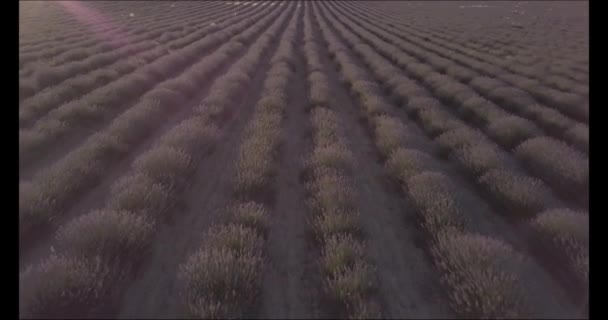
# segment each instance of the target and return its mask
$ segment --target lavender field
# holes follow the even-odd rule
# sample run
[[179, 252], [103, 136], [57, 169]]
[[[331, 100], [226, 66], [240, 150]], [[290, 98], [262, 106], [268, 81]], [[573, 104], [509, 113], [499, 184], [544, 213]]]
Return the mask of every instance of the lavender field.
[[588, 318], [589, 266], [589, 5], [588, 1], [298, 1], [25, 1], [19, 3], [19, 309], [21, 318], [417, 318]]

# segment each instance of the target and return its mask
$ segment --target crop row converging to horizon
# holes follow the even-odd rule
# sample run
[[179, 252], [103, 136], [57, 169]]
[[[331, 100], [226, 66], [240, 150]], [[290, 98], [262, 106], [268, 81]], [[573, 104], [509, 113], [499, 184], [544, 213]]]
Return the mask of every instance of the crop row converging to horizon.
[[[21, 317], [366, 318], [588, 318], [589, 258], [589, 121], [588, 54], [585, 3], [552, 2], [495, 2], [479, 8], [460, 7], [458, 3], [369, 1], [55, 2], [20, 2], [19, 91], [19, 206], [20, 278], [19, 307]], [[478, 35], [476, 25], [488, 31]]]

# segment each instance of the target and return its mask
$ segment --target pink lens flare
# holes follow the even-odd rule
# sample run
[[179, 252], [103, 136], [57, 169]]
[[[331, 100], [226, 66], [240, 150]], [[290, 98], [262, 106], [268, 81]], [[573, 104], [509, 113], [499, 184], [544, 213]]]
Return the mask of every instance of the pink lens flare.
[[130, 43], [129, 35], [120, 28], [114, 21], [95, 9], [90, 7], [84, 1], [56, 1], [60, 6], [73, 16], [93, 33], [97, 38], [116, 46], [122, 45]]

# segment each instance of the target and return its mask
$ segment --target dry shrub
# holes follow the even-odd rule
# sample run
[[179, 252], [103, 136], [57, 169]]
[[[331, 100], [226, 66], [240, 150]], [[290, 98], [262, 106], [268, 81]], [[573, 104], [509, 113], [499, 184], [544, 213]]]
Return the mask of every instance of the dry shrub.
[[447, 131], [442, 134], [435, 139], [441, 147], [443, 153], [447, 154], [450, 152], [456, 151], [462, 148], [468, 147], [487, 140], [486, 136], [483, 133], [476, 129], [472, 129], [468, 126], [464, 126], [451, 130]]
[[587, 153], [589, 152], [589, 127], [581, 123], [577, 123], [565, 132], [565, 139], [570, 143]]
[[104, 210], [97, 210], [76, 218], [62, 226], [57, 233], [58, 246], [73, 255], [92, 258], [97, 256], [101, 257], [106, 261], [121, 263], [121, 259], [128, 259], [138, 255], [145, 251], [151, 240], [154, 222], [145, 216], [137, 215], [126, 211]]
[[107, 134], [97, 134], [91, 137], [83, 147], [69, 153], [65, 160], [57, 163], [57, 167], [62, 167], [62, 169], [69, 168], [81, 170], [81, 174], [87, 173], [92, 174], [96, 172], [102, 175], [101, 171], [119, 155], [127, 151], [131, 142], [123, 140], [131, 137], [118, 136], [114, 131]]
[[390, 112], [391, 106], [387, 103], [385, 101], [380, 95], [373, 93], [368, 93], [360, 96], [360, 102], [368, 119], [373, 117], [391, 113]]
[[548, 210], [538, 215], [534, 222], [535, 227], [553, 237], [555, 241], [567, 240], [568, 243], [577, 243], [583, 247], [587, 247], [589, 243], [589, 216], [587, 213], [580, 211], [575, 211], [568, 209], [551, 209], [553, 210]]
[[[79, 49], [76, 49], [69, 51], [62, 55], [62, 59], [65, 61], [80, 60], [88, 57], [95, 53], [93, 50]], [[62, 39], [57, 39], [60, 40]]]
[[327, 275], [338, 274], [343, 268], [353, 267], [356, 262], [364, 260], [364, 244], [350, 235], [346, 234], [327, 236], [323, 245], [320, 260], [322, 270]]
[[351, 88], [354, 93], [360, 97], [364, 95], [371, 94], [376, 94], [380, 91], [380, 87], [374, 82], [367, 80], [357, 80], [352, 83], [352, 84]]
[[234, 94], [243, 86], [251, 82], [250, 77], [246, 73], [241, 70], [232, 69], [230, 73], [218, 78], [211, 88], [208, 95], [205, 99], [205, 105], [227, 105], [233, 103], [239, 96]]
[[447, 76], [438, 72], [435, 72], [435, 71], [425, 77], [424, 81], [429, 84], [435, 89], [441, 85], [448, 84], [454, 84], [455, 82]]
[[174, 70], [176, 65], [181, 66], [185, 65], [191, 58], [193, 54], [192, 48], [190, 52], [186, 51], [187, 52], [182, 51], [182, 54], [178, 55], [165, 55], [155, 61], [155, 63], [146, 65], [143, 69], [139, 72], [148, 76], [151, 80], [160, 82], [164, 76], [168, 75]]
[[375, 118], [375, 136], [376, 144], [383, 156], [388, 157], [392, 151], [399, 147], [404, 146], [408, 141], [409, 132], [404, 124], [399, 120], [393, 117], [387, 116], [380, 116]]
[[217, 225], [210, 228], [205, 237], [205, 245], [211, 248], [220, 249], [227, 249], [242, 255], [249, 254], [257, 256], [262, 254], [263, 244], [263, 238], [259, 236], [256, 230], [242, 225], [229, 224], [227, 225]]
[[280, 61], [280, 62], [273, 64], [268, 74], [270, 76], [266, 80], [265, 87], [270, 89], [271, 88], [282, 88], [287, 86], [285, 79], [289, 78], [293, 73], [292, 69], [288, 61]]
[[[235, 187], [235, 192], [244, 195], [258, 191], [262, 191], [270, 182], [272, 171], [272, 158], [268, 153], [269, 151], [266, 142], [261, 141], [261, 139], [250, 139], [246, 145], [243, 145], [242, 152], [237, 163], [237, 171], [234, 179]], [[248, 153], [244, 150], [251, 150], [252, 153]]]
[[532, 117], [533, 120], [543, 127], [549, 132], [560, 135], [562, 134], [571, 127], [572, 121], [568, 118], [561, 114], [557, 111], [537, 104], [532, 104], [525, 109], [526, 115]]
[[185, 151], [191, 154], [195, 154], [204, 147], [208, 147], [214, 144], [219, 138], [219, 130], [216, 125], [208, 124], [204, 124], [203, 119], [196, 116], [181, 123], [162, 136], [159, 140], [158, 145], [164, 145]]
[[474, 72], [468, 69], [456, 64], [453, 64], [446, 68], [446, 74], [455, 78], [459, 80], [459, 81], [463, 81], [467, 82], [471, 80], [474, 76]]
[[68, 318], [81, 316], [85, 310], [98, 305], [105, 292], [106, 285], [109, 275], [109, 269], [98, 260], [85, 260], [78, 258], [53, 255], [44, 260], [38, 265], [28, 267], [19, 275], [19, 309], [20, 317], [29, 318], [45, 317], [54, 318]]
[[431, 67], [424, 63], [414, 62], [416, 63], [413, 63], [407, 64], [407, 69], [418, 78], [425, 78], [426, 76], [434, 71]]
[[528, 105], [534, 104], [534, 100], [529, 94], [522, 90], [514, 87], [498, 87], [487, 93], [500, 104], [512, 110], [517, 111], [527, 108]]
[[449, 130], [455, 129], [462, 126], [460, 122], [452, 118], [450, 114], [443, 110], [439, 108], [428, 108], [422, 110], [418, 113], [418, 117], [419, 117], [423, 128], [431, 137], [435, 137]]
[[[21, 102], [19, 106], [20, 112], [20, 120], [24, 122], [30, 121], [42, 112], [48, 111], [52, 108], [53, 104], [61, 103], [67, 99], [62, 97], [60, 91], [53, 88], [46, 88], [42, 90], [37, 92], [31, 97]], [[99, 95], [99, 93], [93, 93], [94, 97]]]
[[517, 318], [526, 316], [525, 294], [516, 274], [510, 271], [508, 266], [516, 266], [523, 258], [506, 244], [498, 240], [480, 235], [464, 233], [452, 230], [448, 230], [438, 235], [436, 244], [432, 249], [436, 264], [443, 274], [442, 280], [450, 288], [449, 295], [454, 309], [463, 316], [469, 318]]
[[167, 88], [163, 87], [159, 87], [154, 89], [144, 96], [145, 99], [156, 100], [162, 105], [166, 106], [167, 105], [173, 105], [182, 103], [186, 101], [188, 97], [182, 92]]
[[144, 99], [129, 109], [119, 117], [114, 120], [108, 130], [107, 135], [110, 136], [124, 144], [129, 146], [138, 142], [143, 138], [148, 136], [151, 130], [157, 128], [161, 121], [166, 121], [166, 110], [160, 105], [158, 101], [154, 101], [149, 99]]
[[393, 89], [393, 94], [399, 98], [400, 98], [403, 103], [409, 103], [410, 100], [419, 97], [423, 97], [428, 96], [427, 90], [415, 83], [411, 83], [411, 81], [408, 82], [401, 80], [391, 85]]
[[121, 211], [127, 211], [154, 217], [163, 212], [169, 203], [171, 195], [169, 191], [162, 184], [157, 183], [146, 175], [141, 173], [127, 176], [119, 180], [112, 186], [108, 203], [108, 207], [114, 210]]
[[416, 81], [403, 75], [404, 74], [397, 69], [397, 72], [383, 77], [382, 81], [383, 81], [385, 85], [393, 90], [403, 84], [403, 88], [418, 89], [423, 89], [425, 92], [424, 88], [421, 88]]
[[162, 89], [167, 89], [181, 94], [183, 98], [189, 98], [193, 96], [196, 92], [200, 90], [196, 82], [191, 75], [186, 74], [176, 78], [171, 79], [168, 81], [162, 84]]
[[523, 175], [509, 170], [497, 169], [489, 171], [479, 178], [479, 182], [503, 205], [516, 215], [525, 216], [536, 213], [541, 210], [545, 209], [551, 198], [551, 192], [541, 180]]
[[[275, 54], [271, 59], [270, 63], [273, 65], [273, 70], [277, 66], [281, 65], [288, 66], [292, 64], [294, 52], [293, 41], [292, 39], [287, 39], [283, 38]], [[272, 68], [271, 71], [272, 74]]]
[[279, 93], [275, 91], [270, 94], [263, 97], [258, 101], [257, 105], [261, 112], [266, 112], [279, 113], [284, 110], [287, 103], [287, 98], [284, 92]]
[[276, 65], [268, 72], [267, 77], [264, 83], [264, 90], [270, 92], [280, 94], [284, 94], [285, 89], [288, 85], [287, 79], [288, 79], [291, 72], [288, 67], [282, 67], [282, 65]]
[[446, 81], [445, 83], [441, 83], [437, 85], [435, 90], [438, 95], [446, 99], [452, 103], [462, 103], [469, 99], [478, 96], [475, 92], [465, 85], [459, 82], [455, 81]]
[[492, 121], [497, 118], [507, 115], [507, 113], [499, 108], [488, 100], [479, 96], [477, 96], [468, 99], [461, 103], [459, 111], [465, 118], [475, 123], [480, 124], [485, 124]]
[[410, 198], [422, 214], [423, 225], [431, 235], [435, 235], [438, 231], [448, 227], [463, 228], [464, 222], [461, 211], [461, 206], [457, 190], [452, 184], [448, 177], [441, 173], [425, 171], [409, 178], [407, 185], [407, 191]]
[[387, 55], [391, 60], [395, 60], [399, 57], [403, 57], [402, 51], [399, 48], [395, 47], [389, 48], [391, 47], [385, 49], [388, 49], [386, 50], [385, 51]]
[[315, 142], [316, 145], [322, 147], [326, 146], [330, 146], [340, 140], [338, 132], [339, 124], [334, 112], [324, 108], [316, 108], [312, 110], [311, 119], [311, 123], [314, 128]]
[[310, 161], [310, 166], [313, 168], [331, 168], [343, 170], [350, 170], [353, 166], [354, 161], [353, 156], [349, 149], [345, 146], [339, 143], [333, 143], [335, 144], [321, 147], [317, 147], [313, 150]]
[[269, 214], [267, 209], [262, 204], [251, 201], [240, 203], [231, 206], [228, 210], [230, 213], [230, 221], [235, 224], [254, 229], [261, 234], [265, 234], [269, 225]]
[[405, 183], [413, 176], [423, 171], [432, 170], [435, 168], [434, 158], [421, 151], [411, 149], [399, 148], [391, 153], [385, 165], [393, 177], [404, 183]]
[[513, 73], [507, 73], [509, 74], [505, 74], [501, 75], [501, 79], [502, 78], [507, 82], [513, 84], [518, 84], [519, 87], [527, 88], [527, 90], [539, 86], [539, 81]]
[[540, 135], [541, 133], [535, 125], [530, 121], [514, 115], [499, 118], [489, 123], [488, 128], [489, 135], [496, 139], [501, 144], [509, 148], [514, 147], [523, 141]]
[[363, 261], [359, 261], [350, 267], [345, 267], [329, 276], [325, 280], [325, 288], [329, 296], [333, 299], [341, 302], [346, 305], [351, 305], [373, 289], [373, 282], [372, 269]]
[[322, 72], [318, 72], [314, 71], [308, 77], [310, 85], [310, 98], [312, 106], [328, 107], [330, 103], [329, 82], [326, 76]]
[[584, 107], [584, 102], [585, 98], [577, 94], [565, 92], [547, 88], [545, 92], [545, 90], [540, 94], [546, 99], [548, 104], [554, 106], [564, 113], [569, 115], [575, 118], [583, 120], [588, 121], [589, 117], [589, 109]]
[[545, 78], [545, 82], [548, 84], [561, 90], [568, 90], [576, 86], [577, 84], [576, 82], [567, 78], [555, 75], [550, 75]]
[[504, 85], [505, 84], [501, 81], [485, 76], [478, 76], [471, 80], [470, 85], [475, 88], [485, 93], [489, 93], [491, 91]]
[[353, 200], [353, 192], [347, 179], [344, 175], [344, 171], [352, 167], [353, 160], [351, 152], [341, 143], [341, 138], [337, 132], [339, 127], [338, 120], [332, 111], [321, 108], [315, 108], [312, 113], [312, 124], [314, 128], [316, 146], [311, 156], [309, 165], [312, 173], [312, 179], [308, 186], [311, 196], [311, 205], [318, 214], [311, 223], [319, 239], [339, 233], [348, 233], [355, 234], [360, 231], [356, 219], [358, 215], [352, 208]]
[[427, 62], [440, 72], [444, 72], [447, 68], [447, 67], [452, 65], [453, 63], [449, 60], [445, 58], [439, 56], [435, 54], [432, 54], [425, 57]]
[[32, 76], [37, 87], [40, 88], [46, 87], [50, 85], [59, 81], [61, 76], [61, 69], [56, 67], [46, 66], [42, 65], [37, 67]]
[[311, 44], [311, 48], [306, 48], [306, 57], [308, 69], [309, 72], [319, 71], [319, 72], [323, 71], [324, 67], [322, 62], [318, 54], [316, 54], [317, 50], [316, 46], [314, 47], [313, 48]]
[[573, 187], [579, 190], [587, 190], [589, 182], [589, 163], [588, 158], [581, 153], [562, 142], [548, 137], [539, 137], [527, 140], [518, 146], [515, 150], [516, 155], [521, 159], [528, 168], [536, 173], [542, 178], [562, 190], [570, 192]]
[[[244, 56], [237, 64], [238, 68], [240, 68], [242, 72], [252, 76], [254, 71], [256, 67], [261, 55], [263, 54], [269, 40], [268, 38], [266, 39], [260, 39], [256, 46], [251, 46], [247, 55]], [[247, 30], [249, 31], [245, 31], [245, 33], [251, 31], [251, 29]]]
[[148, 151], [137, 158], [132, 165], [136, 172], [140, 172], [147, 175], [156, 182], [160, 183], [170, 188], [187, 179], [192, 169], [192, 164], [191, 157], [186, 153], [176, 148], [165, 146], [158, 146], [153, 149]]
[[[348, 81], [346, 82], [352, 83], [357, 80], [362, 79], [367, 79], [366, 74], [360, 65], [353, 63], [347, 62], [342, 65], [341, 71], [342, 79]], [[350, 59], [345, 52], [347, 52], [347, 50], [344, 51], [337, 54], [345, 57], [342, 60]]]
[[499, 67], [488, 63], [477, 61], [474, 60], [472, 64], [478, 68], [482, 74], [486, 74], [490, 75], [499, 74], [501, 71]]
[[19, 197], [19, 223], [20, 235], [24, 235], [36, 227], [52, 221], [68, 200], [74, 196], [74, 192], [98, 180], [102, 172], [101, 168], [95, 161], [95, 148], [99, 147], [99, 143], [93, 142], [86, 147], [85, 152], [68, 154], [66, 160], [57, 163], [50, 167], [46, 168], [38, 174], [32, 182], [20, 184]]
[[381, 319], [383, 318], [380, 305], [374, 301], [372, 301], [367, 297], [362, 297], [358, 299], [355, 299], [347, 305], [348, 315], [348, 319]]
[[479, 142], [479, 143], [462, 147], [455, 152], [455, 156], [464, 167], [475, 176], [481, 175], [489, 170], [493, 169], [506, 167], [507, 164], [505, 155], [494, 145], [490, 143]]
[[26, 124], [33, 119], [36, 115], [35, 111], [29, 108], [25, 108], [24, 106], [20, 106], [19, 113], [18, 118], [19, 116], [19, 125], [22, 126]]
[[211, 57], [207, 57], [204, 62], [197, 65], [190, 69], [188, 75], [190, 79], [190, 84], [192, 84], [196, 89], [194, 92], [198, 92], [197, 91], [196, 84], [205, 81], [209, 74], [214, 71], [217, 66], [222, 64], [232, 54], [226, 50], [225, 52], [217, 51]]
[[278, 143], [278, 139], [280, 131], [280, 115], [267, 113], [259, 113], [253, 121], [251, 125], [248, 129], [249, 134], [246, 139], [241, 145], [237, 162], [237, 171], [235, 177], [235, 192], [245, 194], [261, 190], [268, 186], [273, 172], [273, 160], [275, 149]]
[[579, 280], [586, 286], [588, 285], [588, 276], [589, 268], [588, 264], [589, 248], [589, 217], [587, 213], [573, 211], [568, 209], [553, 209], [540, 213], [532, 223], [532, 227], [536, 229], [550, 244], [566, 254]]
[[336, 170], [328, 169], [314, 169], [314, 179], [310, 185], [310, 189], [312, 196], [312, 203], [314, 208], [320, 213], [327, 212], [351, 211], [354, 199], [354, 194], [348, 180]]
[[53, 213], [49, 208], [51, 208], [53, 202], [53, 198], [46, 194], [45, 189], [42, 185], [29, 182], [19, 182], [19, 229], [20, 237], [24, 236], [33, 228], [49, 221]]
[[329, 107], [331, 98], [329, 93], [328, 84], [326, 83], [324, 84], [317, 82], [311, 84], [310, 89], [310, 96], [309, 98], [311, 102], [311, 107]]
[[[108, 110], [96, 104], [84, 102], [82, 98], [80, 100], [76, 100], [80, 103], [68, 103], [54, 110], [52, 114], [54, 118], [37, 122], [36, 128], [37, 127], [45, 126], [45, 128], [40, 130], [52, 134], [56, 131], [60, 131], [53, 128], [57, 125], [52, 124], [52, 120], [62, 122], [64, 127], [75, 125], [82, 125], [90, 123], [99, 119], [99, 118]], [[48, 120], [51, 124], [45, 124]]]
[[183, 283], [186, 308], [189, 316], [199, 318], [227, 318], [242, 317], [245, 310], [254, 300], [257, 295], [261, 279], [260, 274], [263, 261], [259, 253], [253, 252], [245, 252], [241, 253], [225, 248], [204, 247], [189, 258], [180, 269], [179, 278]]
[[358, 215], [356, 212], [338, 211], [323, 211], [322, 213], [314, 218], [312, 222], [313, 229], [317, 237], [321, 241], [325, 238], [334, 235], [345, 234], [360, 235], [362, 231], [357, 221]]
[[260, 111], [255, 114], [248, 127], [246, 130], [246, 137], [254, 136], [258, 136], [263, 137], [272, 138], [280, 133], [281, 123], [282, 119], [282, 115], [277, 112], [268, 112]]
[[34, 94], [38, 88], [32, 79], [20, 79], [19, 82], [19, 100], [25, 99], [25, 97], [28, 97]]
[[[401, 70], [388, 63], [379, 59], [381, 59], [379, 56], [378, 60], [372, 60], [371, 63], [373, 69], [373, 73], [379, 75], [380, 77], [381, 84], [386, 85], [388, 80], [393, 78], [402, 74]], [[369, 49], [372, 51], [374, 49]]]
[[284, 77], [280, 78], [278, 77], [274, 77], [279, 80], [275, 83], [271, 83], [265, 82], [265, 93], [264, 97], [261, 97], [257, 105], [264, 98], [268, 96], [274, 98], [274, 101], [279, 102], [279, 106], [277, 107], [281, 107], [286, 103], [288, 99], [287, 95], [288, 77]]
[[418, 96], [410, 99], [406, 105], [407, 112], [411, 114], [416, 114], [424, 110], [431, 108], [437, 108], [441, 107], [441, 103], [437, 99], [426, 96]]

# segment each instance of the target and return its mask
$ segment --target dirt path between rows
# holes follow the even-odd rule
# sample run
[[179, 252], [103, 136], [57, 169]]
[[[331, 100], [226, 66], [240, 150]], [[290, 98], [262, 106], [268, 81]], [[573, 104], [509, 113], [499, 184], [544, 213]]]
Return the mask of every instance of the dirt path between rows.
[[[500, 239], [508, 243], [527, 257], [523, 270], [519, 270], [518, 273], [526, 290], [529, 294], [530, 301], [527, 302], [538, 312], [537, 316], [545, 318], [573, 318], [579, 316], [568, 300], [563, 289], [549, 275], [539, 264], [528, 255], [528, 247], [517, 230], [495, 211], [490, 206], [476, 191], [476, 186], [469, 180], [461, 167], [455, 162], [444, 158], [438, 157], [436, 152], [433, 153], [438, 165], [439, 170], [447, 175], [459, 190], [459, 195], [463, 201], [464, 213], [468, 230], [494, 238]], [[427, 144], [426, 150], [438, 150], [433, 140], [428, 137], [418, 124], [411, 120], [403, 110], [395, 106], [393, 114], [400, 118], [407, 127], [415, 133], [421, 143]], [[362, 65], [361, 59], [351, 54], [352, 60]], [[365, 68], [370, 75], [374, 75], [366, 65]], [[339, 34], [338, 38], [347, 43]], [[376, 76], [371, 80], [379, 80]]]
[[[84, 193], [67, 212], [54, 222], [53, 225], [37, 235], [35, 240], [30, 244], [25, 245], [20, 251], [20, 270], [26, 266], [37, 262], [50, 254], [50, 248], [57, 245], [54, 236], [57, 229], [66, 222], [70, 221], [74, 218], [87, 213], [94, 209], [102, 208], [113, 184], [128, 171], [133, 161], [141, 154], [149, 149], [160, 137], [182, 121], [190, 117], [200, 102], [208, 93], [213, 83], [217, 77], [226, 73], [234, 63], [240, 59], [247, 52], [245, 48], [243, 51], [231, 57], [217, 70], [210, 75], [209, 80], [205, 83], [199, 86], [199, 90], [195, 97], [183, 103], [183, 107], [174, 107], [175, 111], [166, 116], [166, 121], [132, 149], [124, 159], [118, 161], [106, 173], [97, 186]], [[87, 140], [80, 142], [80, 144], [85, 144]], [[80, 145], [72, 148], [77, 149]]]
[[[192, 183], [186, 190], [181, 204], [170, 216], [172, 221], [161, 227], [154, 241], [155, 245], [149, 259], [142, 264], [145, 269], [140, 271], [138, 278], [129, 286], [122, 301], [122, 306], [118, 312], [117, 318], [172, 318], [183, 317], [179, 283], [177, 278], [179, 266], [196, 250], [200, 247], [205, 230], [221, 218], [222, 211], [230, 202], [232, 195], [232, 182], [230, 178], [234, 172], [234, 166], [239, 146], [243, 138], [244, 129], [253, 113], [255, 104], [260, 97], [271, 54], [267, 54], [264, 61], [258, 69], [247, 94], [240, 105], [234, 108], [227, 125], [222, 128], [222, 133], [214, 154], [202, 161], [192, 179]], [[268, 52], [274, 52], [279, 44], [275, 40]]]
[[276, 177], [276, 202], [272, 217], [272, 221], [267, 242], [267, 255], [269, 264], [264, 272], [260, 307], [256, 318], [271, 319], [317, 318], [321, 317], [317, 299], [319, 286], [318, 270], [313, 254], [313, 245], [307, 236], [308, 230], [307, 218], [310, 214], [306, 201], [305, 188], [299, 177], [305, 160], [311, 150], [311, 141], [307, 135], [310, 129], [307, 110], [309, 86], [308, 88], [306, 65], [304, 58], [299, 50], [303, 45], [302, 9], [300, 13], [295, 46], [297, 55], [295, 69], [289, 91], [289, 99], [283, 124], [283, 140], [280, 157], [277, 165], [278, 171]]
[[[349, 149], [353, 152], [356, 162], [353, 181], [358, 192], [357, 203], [362, 224], [368, 236], [367, 253], [376, 267], [376, 273], [379, 279], [379, 292], [384, 318], [454, 318], [448, 305], [429, 260], [419, 245], [422, 235], [415, 224], [415, 212], [409, 203], [398, 193], [386, 183], [386, 175], [383, 167], [379, 162], [375, 145], [360, 120], [358, 105], [340, 82], [335, 63], [328, 60], [328, 50], [323, 46], [321, 57], [326, 67], [325, 71], [330, 81], [332, 95], [336, 102], [334, 107], [342, 122]], [[316, 35], [321, 38], [320, 31], [315, 27]]]
[[[84, 125], [79, 125], [73, 132], [63, 135], [59, 140], [55, 140], [49, 143], [55, 145], [51, 148], [46, 148], [44, 153], [24, 166], [20, 165], [19, 172], [19, 177], [20, 181], [26, 181], [32, 179], [38, 172], [60, 160], [72, 150], [76, 150], [87, 142], [89, 137], [96, 133], [105, 129], [111, 125], [111, 121], [119, 117], [139, 102], [141, 97], [147, 94], [155, 88], [161, 83], [187, 72], [189, 68], [203, 59], [214, 54], [219, 48], [230, 40], [204, 50], [196, 61], [192, 61], [188, 66], [175, 70], [166, 76], [162, 76], [160, 81], [151, 86], [143, 93], [135, 97], [130, 97], [125, 100], [120, 102], [120, 107], [107, 108], [106, 112], [98, 118], [95, 122], [89, 121]], [[76, 98], [57, 104], [57, 108], [82, 98], [94, 91], [114, 83], [121, 79], [117, 78], [107, 83], [100, 87], [95, 88]], [[216, 75], [225, 73], [226, 67], [225, 66], [208, 78], [213, 79]], [[241, 53], [235, 57], [231, 57], [226, 65], [227, 66], [231, 65]], [[183, 48], [190, 46], [193, 43], [214, 34], [209, 32], [209, 34], [194, 41]], [[141, 70], [138, 68], [122, 76], [128, 76]], [[205, 93], [201, 92], [191, 101], [197, 101], [197, 99]], [[178, 113], [191, 110], [188, 107], [183, 109], [179, 109]], [[152, 60], [151, 64], [165, 56], [163, 56]], [[272, 11], [268, 10], [264, 15], [272, 14]], [[228, 16], [222, 19], [225, 20], [232, 18], [232, 16]], [[34, 127], [20, 128], [21, 129], [29, 130]], [[207, 91], [206, 84], [201, 91]], [[50, 109], [49, 113], [53, 111], [55, 109]], [[48, 116], [45, 114], [41, 119]]]

